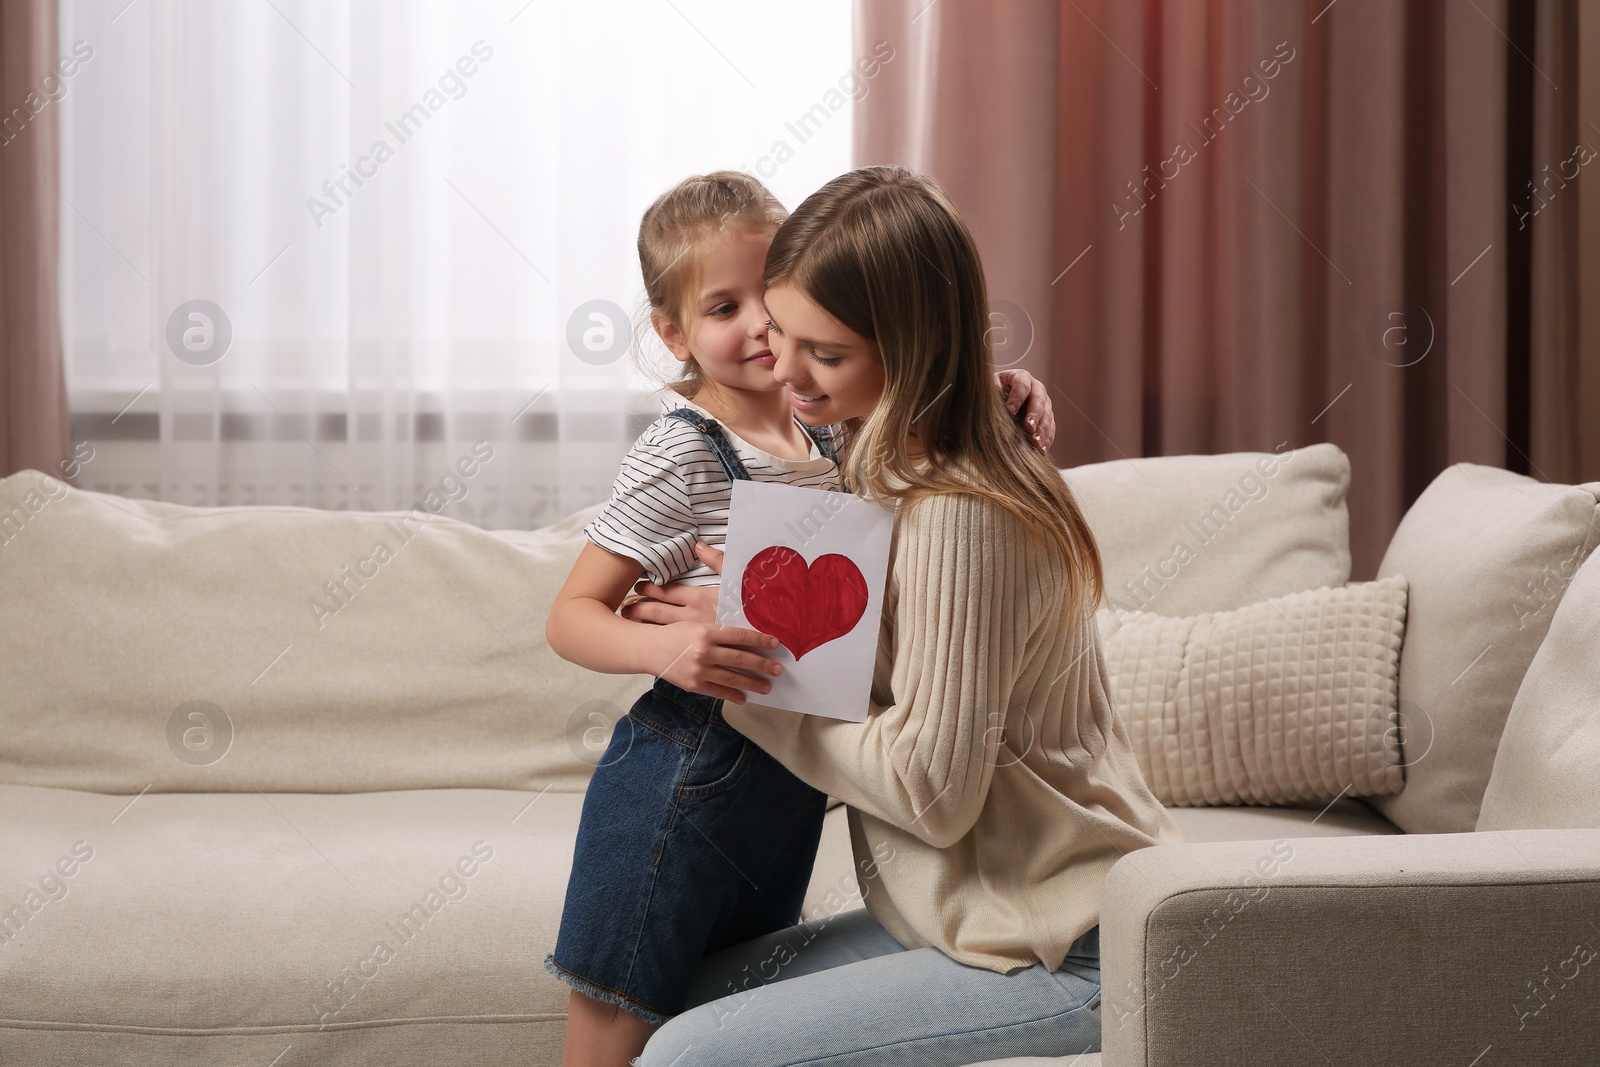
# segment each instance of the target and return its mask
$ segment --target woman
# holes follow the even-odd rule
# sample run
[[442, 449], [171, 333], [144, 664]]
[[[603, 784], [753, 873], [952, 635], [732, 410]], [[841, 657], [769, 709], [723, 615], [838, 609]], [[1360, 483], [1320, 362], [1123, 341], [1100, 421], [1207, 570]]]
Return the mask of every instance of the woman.
[[[684, 1010], [655, 1032], [638, 1061], [641, 1067], [675, 1064], [963, 1064], [1012, 1056], [1073, 1054], [1100, 1048], [1098, 906], [1104, 875], [1121, 854], [1180, 836], [1146, 785], [1113, 705], [1093, 614], [1104, 591], [1097, 545], [1070, 492], [1048, 459], [1034, 452], [990, 386], [985, 285], [976, 246], [954, 207], [936, 183], [900, 168], [868, 168], [843, 175], [806, 200], [780, 228], [767, 255], [765, 302], [778, 375], [802, 421], [850, 428], [842, 470], [855, 493], [899, 506], [869, 716], [859, 723], [748, 704], [723, 706], [725, 720], [810, 785], [843, 799], [866, 907], [731, 946], [701, 961]], [[711, 617], [704, 589], [629, 610], [645, 621]]]

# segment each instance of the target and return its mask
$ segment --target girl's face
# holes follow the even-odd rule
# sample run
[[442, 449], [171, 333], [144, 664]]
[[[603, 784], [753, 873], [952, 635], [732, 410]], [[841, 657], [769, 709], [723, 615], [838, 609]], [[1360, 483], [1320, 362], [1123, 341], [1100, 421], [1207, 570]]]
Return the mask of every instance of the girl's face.
[[747, 232], [732, 236], [709, 253], [703, 266], [699, 287], [686, 310], [682, 329], [663, 317], [657, 318], [657, 331], [679, 361], [695, 360], [706, 378], [720, 386], [768, 393], [778, 387], [772, 373], [775, 358], [767, 340], [766, 313], [762, 304], [762, 272], [772, 237], [771, 232]]
[[789, 402], [803, 422], [818, 427], [868, 415], [883, 393], [884, 375], [877, 344], [845, 326], [791, 284], [781, 282], [766, 290], [764, 299], [773, 348], [778, 358], [773, 371], [776, 381], [786, 387]]

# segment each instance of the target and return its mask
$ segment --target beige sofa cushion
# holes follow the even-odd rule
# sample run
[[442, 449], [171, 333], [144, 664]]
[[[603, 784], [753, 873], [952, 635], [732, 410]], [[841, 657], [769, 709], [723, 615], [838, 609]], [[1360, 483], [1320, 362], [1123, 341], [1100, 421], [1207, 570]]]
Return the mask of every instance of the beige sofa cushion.
[[138, 798], [0, 784], [0, 909], [19, 904], [29, 911], [0, 943], [5, 989], [0, 1060], [8, 1064], [161, 1064], [177, 1067], [271, 1063], [293, 1045], [283, 1063], [422, 1065], [449, 1063], [559, 1063], [569, 989], [543, 969], [542, 958], [554, 945], [583, 797], [577, 794], [448, 789], [346, 794], [148, 794]]
[[1404, 792], [1372, 802], [1407, 833], [1464, 832], [1475, 828], [1508, 712], [1568, 583], [1600, 539], [1600, 483], [1571, 486], [1546, 483], [1497, 468], [1460, 462], [1439, 474], [1405, 514], [1379, 567], [1378, 576], [1404, 574], [1410, 590], [1406, 638], [1401, 661], [1399, 714], [1408, 775]]
[[560, 660], [544, 641], [545, 614], [581, 543], [585, 512], [541, 531], [487, 531], [420, 508], [408, 513], [329, 511], [292, 507], [199, 508], [78, 490], [32, 470], [0, 480], [0, 616], [25, 623], [0, 627], [0, 695], [7, 727], [0, 735], [0, 781], [130, 793], [142, 791], [353, 791], [440, 787], [584, 790], [605, 730], [651, 682], [649, 677], [596, 675]]
[[1364, 801], [1345, 797], [1328, 804], [1316, 803], [1304, 806], [1176, 807], [1169, 809], [1186, 843], [1221, 842], [1355, 836], [1392, 836], [1400, 833], [1399, 829], [1378, 814]]
[[1394, 728], [1406, 599], [1405, 578], [1393, 577], [1379, 581], [1293, 593], [1231, 611], [1175, 618], [1145, 612], [1097, 613], [1112, 690], [1146, 779], [1157, 798], [1167, 805], [1292, 804], [1399, 792], [1404, 782]]
[[1595, 554], [1578, 570], [1550, 619], [1549, 629], [1518, 690], [1498, 748], [1477, 824], [1478, 831], [1517, 828], [1600, 828], [1600, 554]]
[[1236, 608], [1290, 592], [1345, 585], [1350, 576], [1346, 498], [1350, 476], [1349, 458], [1334, 444], [1323, 443], [1277, 452], [1135, 458], [1083, 465], [1062, 471], [1098, 541], [1106, 576], [1107, 607], [1119, 611], [1143, 610], [1176, 617]]
[[[580, 794], [476, 789], [438, 789], [346, 794], [152, 794], [136, 797], [0, 784], [0, 964], [5, 995], [0, 1014], [0, 1062], [7, 1064], [161, 1064], [176, 1067], [271, 1063], [291, 1044], [295, 1051], [281, 1063], [420, 1065], [479, 1063], [559, 1063], [570, 989], [543, 969], [543, 955], [554, 949], [584, 797]], [[801, 915], [812, 920], [862, 906], [843, 808], [830, 814]]]

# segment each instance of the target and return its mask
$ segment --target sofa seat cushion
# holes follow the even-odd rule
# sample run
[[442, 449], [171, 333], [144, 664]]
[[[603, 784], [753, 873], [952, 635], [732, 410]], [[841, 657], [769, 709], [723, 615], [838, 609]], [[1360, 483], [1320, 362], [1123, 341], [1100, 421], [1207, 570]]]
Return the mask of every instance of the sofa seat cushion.
[[1360, 800], [1342, 798], [1329, 805], [1309, 805], [1298, 807], [1249, 807], [1169, 808], [1187, 843], [1290, 839], [1294, 838], [1395, 835], [1402, 831]]
[[0, 1061], [22, 1063], [92, 1062], [267, 1063], [292, 1044], [297, 1062], [423, 1064], [501, 1060], [559, 1063], [568, 989], [545, 971], [541, 959], [553, 947], [582, 795], [492, 790], [425, 790], [352, 794], [237, 793], [116, 795], [27, 786], [0, 786], [0, 967], [7, 993], [0, 1015]]
[[1100, 1053], [1088, 1053], [1074, 1056], [1070, 1055], [1059, 1057], [1023, 1057], [986, 1061], [980, 1064], [969, 1065], [972, 1067], [1101, 1067], [1102, 1059]]
[[[292, 1044], [319, 1061], [419, 1064], [513, 1058], [530, 1063], [559, 1063], [568, 991], [541, 966], [555, 940], [583, 795], [502, 790], [423, 790], [349, 794], [146, 794], [135, 797], [26, 786], [0, 786], [0, 970], [11, 993], [0, 1013], [0, 1057], [9, 1062], [157, 1061], [177, 1065], [271, 1060]], [[1394, 833], [1396, 829], [1356, 801], [1343, 799], [1326, 808], [1175, 808], [1173, 814], [1190, 842]], [[809, 919], [860, 906], [842, 807], [830, 812], [803, 916]], [[75, 960], [70, 981], [62, 980], [61, 959]]]
[[[472, 1062], [559, 1064], [569, 990], [542, 967], [555, 944], [583, 794], [471, 789], [414, 790], [349, 794], [245, 793], [117, 795], [5, 784], [0, 789], [0, 1013], [0, 1063], [269, 1063], [292, 1044], [296, 1062], [382, 1063], [399, 1067]], [[836, 834], [825, 842], [818, 870], [849, 870], [849, 838]], [[814, 891], [803, 912], [814, 918], [824, 906]]]

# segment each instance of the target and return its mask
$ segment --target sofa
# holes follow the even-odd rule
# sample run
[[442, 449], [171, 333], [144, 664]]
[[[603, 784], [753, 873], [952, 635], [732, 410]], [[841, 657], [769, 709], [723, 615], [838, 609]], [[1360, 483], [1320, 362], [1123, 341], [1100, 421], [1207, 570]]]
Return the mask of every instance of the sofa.
[[[594, 508], [537, 531], [483, 530], [448, 517], [432, 492], [407, 512], [363, 513], [269, 506], [197, 508], [80, 490], [38, 471], [0, 482], [0, 1064], [558, 1064], [568, 991], [541, 966], [554, 941], [585, 785], [613, 725], [650, 679], [592, 675], [559, 660], [542, 640], [545, 616]], [[1600, 564], [1586, 563], [1600, 538], [1600, 483], [1561, 487], [1475, 464], [1445, 469], [1406, 513], [1378, 573], [1406, 589], [1403, 620], [1389, 618], [1371, 667], [1381, 678], [1357, 728], [1277, 708], [1273, 738], [1296, 728], [1342, 752], [1382, 734], [1398, 773], [1353, 778], [1326, 799], [1172, 806], [1187, 841], [1133, 852], [1114, 866], [1102, 897], [1103, 1052], [1006, 1064], [1592, 1063], [1600, 1044], [1600, 792]], [[1107, 578], [1104, 632], [1179, 619], [1189, 640], [1265, 603], [1293, 628], [1287, 598], [1372, 585], [1349, 581], [1347, 457], [1333, 444], [1277, 452], [1136, 459], [1063, 470], [1100, 542]], [[832, 800], [803, 917], [812, 919], [863, 906], [842, 807]], [[1251, 667], [1259, 690], [1282, 704], [1280, 681]]]

